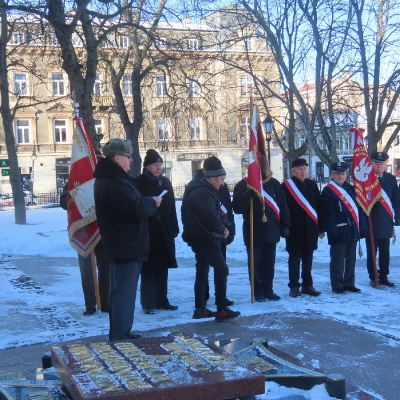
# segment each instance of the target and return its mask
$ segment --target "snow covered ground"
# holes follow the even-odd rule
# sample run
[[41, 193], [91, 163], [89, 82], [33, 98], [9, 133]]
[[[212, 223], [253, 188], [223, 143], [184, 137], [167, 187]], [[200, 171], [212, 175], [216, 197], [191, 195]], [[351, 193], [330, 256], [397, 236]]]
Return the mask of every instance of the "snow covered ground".
[[[66, 228], [66, 212], [60, 208], [26, 210], [28, 225], [15, 225], [14, 220], [14, 211], [0, 211], [0, 267], [2, 276], [0, 280], [0, 350], [12, 347], [74, 339], [87, 336], [104, 335], [108, 333], [108, 319], [105, 314], [94, 323], [92, 317], [82, 317], [83, 297], [75, 251], [69, 245]], [[287, 254], [284, 248], [284, 239], [278, 245], [274, 291], [282, 297], [282, 301], [274, 302], [273, 312], [305, 314], [312, 312], [375, 332], [386, 337], [392, 345], [398, 347], [400, 338], [400, 313], [397, 306], [400, 300], [400, 269], [396, 267], [400, 258], [399, 244], [391, 245], [392, 265], [390, 279], [399, 284], [396, 288], [377, 290], [370, 287], [366, 267], [366, 256], [357, 260], [356, 275], [356, 284], [363, 291], [359, 294], [338, 295], [331, 292], [329, 280], [329, 248], [326, 238], [319, 240], [319, 247], [314, 256], [313, 276], [315, 288], [323, 293], [316, 299], [306, 295], [294, 300], [288, 294]], [[192, 322], [194, 269], [194, 261], [192, 251], [178, 236], [176, 243], [179, 268], [170, 271], [169, 297], [172, 304], [179, 304], [179, 311], [158, 317], [144, 315], [139, 310], [135, 315], [135, 328], [145, 330]], [[243, 244], [241, 228], [242, 222], [241, 216], [236, 216], [237, 234], [234, 241], [228, 248], [228, 263], [230, 270], [228, 285], [228, 297], [235, 301], [234, 310], [238, 309], [245, 316], [262, 314], [269, 311], [263, 303], [251, 304], [247, 270], [247, 255]], [[293, 390], [269, 384], [267, 397], [258, 397], [262, 399], [272, 399], [298, 393]], [[298, 391], [307, 399], [329, 399], [323, 387], [316, 387], [311, 391]], [[44, 324], [43, 313], [52, 316], [45, 321], [52, 321], [52, 326]], [[43, 257], [52, 261], [41, 267]], [[9, 320], [11, 314], [15, 329], [11, 329]], [[17, 328], [31, 325], [34, 329]], [[17, 290], [24, 287], [28, 285], [30, 290]], [[180, 215], [180, 204], [178, 200], [177, 208]], [[29, 309], [20, 305], [29, 304]], [[26, 274], [21, 276], [21, 269]], [[399, 237], [400, 230], [396, 228]]]

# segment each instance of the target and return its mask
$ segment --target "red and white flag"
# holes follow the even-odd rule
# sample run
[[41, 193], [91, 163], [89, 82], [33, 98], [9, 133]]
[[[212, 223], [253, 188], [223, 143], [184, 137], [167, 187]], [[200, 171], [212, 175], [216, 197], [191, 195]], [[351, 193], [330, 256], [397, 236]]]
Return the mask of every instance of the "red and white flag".
[[254, 106], [252, 116], [250, 128], [249, 149], [249, 159], [247, 183], [247, 187], [256, 193], [263, 205], [264, 210], [265, 206], [263, 192], [263, 183], [266, 183], [272, 176], [272, 172], [268, 163], [265, 145], [265, 136], [258, 112], [257, 106]]
[[352, 174], [356, 198], [357, 202], [366, 214], [368, 217], [375, 202], [379, 200], [382, 195], [381, 185], [373, 170], [372, 163], [365, 148], [363, 135], [364, 129], [360, 128], [351, 128], [350, 130], [353, 134], [353, 153]]
[[74, 118], [76, 125], [73, 137], [71, 160], [71, 169], [68, 184], [67, 209], [68, 215], [68, 235], [71, 246], [81, 255], [85, 257], [89, 255], [100, 239], [98, 224], [95, 212], [94, 193], [93, 189], [95, 180], [93, 175], [96, 162], [95, 152], [92, 145], [81, 118]]

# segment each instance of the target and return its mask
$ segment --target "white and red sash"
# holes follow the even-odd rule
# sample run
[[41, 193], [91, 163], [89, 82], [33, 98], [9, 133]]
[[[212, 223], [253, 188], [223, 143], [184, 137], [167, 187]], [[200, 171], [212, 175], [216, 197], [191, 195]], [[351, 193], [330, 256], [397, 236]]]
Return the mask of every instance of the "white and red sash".
[[344, 204], [352, 216], [354, 221], [355, 221], [357, 228], [358, 232], [359, 230], [359, 217], [358, 210], [357, 206], [354, 201], [351, 197], [343, 188], [338, 185], [333, 181], [333, 180], [329, 182], [327, 186], [335, 193]]
[[277, 217], [278, 221], [280, 220], [280, 211], [279, 207], [272, 197], [263, 189], [262, 192], [265, 203], [273, 210]]
[[390, 199], [386, 192], [385, 192], [383, 188], [382, 189], [381, 194], [382, 194], [379, 200], [385, 210], [389, 215], [394, 222], [394, 210]]
[[306, 213], [318, 226], [318, 217], [316, 212], [309, 202], [300, 191], [292, 179], [289, 179], [284, 181], [284, 183], [286, 187], [294, 199], [297, 203]]

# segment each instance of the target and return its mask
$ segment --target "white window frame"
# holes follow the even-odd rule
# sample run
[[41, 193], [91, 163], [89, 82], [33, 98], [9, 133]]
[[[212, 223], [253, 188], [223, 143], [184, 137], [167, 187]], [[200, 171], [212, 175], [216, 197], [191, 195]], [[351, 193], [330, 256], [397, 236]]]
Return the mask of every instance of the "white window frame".
[[194, 141], [195, 140], [201, 140], [202, 126], [202, 118], [200, 117], [193, 117], [189, 119], [190, 136], [190, 140]]
[[124, 74], [122, 78], [122, 88], [123, 96], [131, 96], [133, 95], [132, 90], [132, 75], [130, 74]]
[[102, 94], [102, 85], [101, 78], [99, 74], [97, 74], [96, 77], [93, 89], [93, 94], [97, 96], [101, 96]]
[[30, 120], [28, 119], [23, 119], [17, 118], [19, 119], [15, 119], [15, 131], [16, 143], [19, 144], [30, 144], [31, 142], [31, 135]]
[[52, 95], [55, 96], [65, 96], [66, 92], [66, 82], [64, 73], [60, 72], [53, 72], [51, 73], [52, 91]]
[[121, 47], [124, 48], [129, 48], [131, 46], [132, 42], [131, 38], [128, 36], [124, 35], [122, 36], [121, 37]]
[[245, 36], [244, 39], [245, 51], [253, 51], [254, 49], [254, 47], [253, 36]]
[[188, 49], [191, 50], [198, 50], [199, 48], [199, 40], [196, 38], [189, 38], [188, 41]]
[[29, 94], [29, 77], [28, 73], [24, 72], [14, 72], [14, 94], [17, 96], [28, 96]]
[[240, 115], [239, 123], [240, 127], [244, 127], [246, 134], [246, 139], [248, 139], [250, 135], [250, 116], [246, 116], [242, 115], [241, 117]]
[[56, 118], [58, 119], [53, 119], [53, 129], [54, 143], [58, 143], [63, 144], [68, 143], [67, 119], [60, 119]]
[[170, 118], [157, 118], [157, 135], [158, 141], [166, 141], [170, 139]]
[[241, 76], [240, 77], [240, 96], [243, 97], [259, 96], [258, 92], [255, 87], [254, 80], [250, 75], [243, 75]]
[[156, 78], [156, 93], [157, 97], [166, 97], [168, 93], [167, 87], [168, 81], [167, 76], [165, 75], [157, 75]]
[[25, 43], [25, 34], [22, 32], [17, 32], [19, 31], [12, 33], [12, 44], [15, 45], [21, 45]]
[[201, 95], [201, 87], [199, 83], [199, 77], [197, 76], [189, 76], [188, 78], [189, 96], [192, 97], [200, 97]]

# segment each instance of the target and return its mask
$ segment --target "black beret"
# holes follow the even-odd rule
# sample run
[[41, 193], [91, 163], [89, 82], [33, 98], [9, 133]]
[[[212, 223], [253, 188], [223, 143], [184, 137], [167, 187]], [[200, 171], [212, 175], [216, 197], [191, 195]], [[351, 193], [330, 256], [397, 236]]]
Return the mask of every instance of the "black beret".
[[309, 165], [304, 158], [300, 158], [295, 160], [292, 162], [291, 168], [294, 168], [300, 166], [307, 166]]

